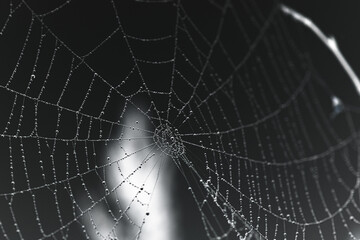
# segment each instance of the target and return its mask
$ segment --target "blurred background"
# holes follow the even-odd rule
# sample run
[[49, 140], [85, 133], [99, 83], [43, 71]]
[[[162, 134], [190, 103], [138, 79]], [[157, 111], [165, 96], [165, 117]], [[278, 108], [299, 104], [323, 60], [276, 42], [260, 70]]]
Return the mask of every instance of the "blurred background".
[[[354, 0], [338, 1], [214, 1], [210, 0], [188, 1], [59, 1], [7, 1], [0, 2], [0, 239], [137, 239], [156, 240], [241, 239], [333, 239], [355, 239], [360, 237], [358, 227], [359, 212], [354, 205], [324, 224], [317, 221], [342, 208], [353, 186], [356, 193], [351, 201], [358, 202], [357, 182], [358, 164], [359, 98], [350, 80], [333, 55], [312, 32], [279, 11], [277, 5], [284, 3], [313, 20], [325, 34], [334, 36], [342, 52], [356, 73], [360, 72], [359, 2]], [[166, 123], [177, 129], [185, 147], [185, 155], [173, 158], [153, 139], [155, 128]], [[317, 224], [306, 226], [307, 231], [292, 222], [303, 213], [304, 219], [312, 219], [315, 212]], [[287, 167], [276, 167], [293, 159], [329, 159], [325, 164], [310, 160]], [[326, 207], [318, 195], [316, 183], [324, 190], [323, 197], [330, 200]], [[333, 153], [333, 146], [344, 146], [345, 150]], [[291, 107], [278, 114], [283, 102]], [[340, 100], [341, 106], [334, 106], [334, 97]], [[309, 188], [303, 188], [304, 179], [308, 180]], [[298, 192], [298, 202], [291, 193]], [[262, 236], [253, 232], [251, 228], [257, 229]], [[175, 140], [163, 137], [167, 142]], [[340, 110], [334, 115], [335, 107]]]

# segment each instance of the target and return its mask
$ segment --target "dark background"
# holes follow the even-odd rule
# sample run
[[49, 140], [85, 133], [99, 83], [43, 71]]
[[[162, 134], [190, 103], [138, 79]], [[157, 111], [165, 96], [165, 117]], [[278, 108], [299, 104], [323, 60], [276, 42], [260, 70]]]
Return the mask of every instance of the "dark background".
[[[132, 58], [121, 34], [121, 30], [92, 53], [87, 55], [91, 51], [103, 41], [118, 25], [110, 2], [94, 1], [74, 1], [54, 13], [34, 20], [33, 30], [35, 37], [30, 38], [22, 61], [10, 88], [30, 96], [36, 96], [41, 87], [42, 81], [45, 77], [55, 40], [47, 30], [51, 30], [72, 52], [60, 50], [56, 60], [57, 64], [52, 73], [53, 80], [42, 97], [44, 101], [56, 104], [65, 82], [74, 56], [74, 65], [80, 64], [79, 69], [68, 86], [60, 105], [73, 109], [78, 107], [93, 75], [81, 62], [80, 57], [86, 54], [86, 63], [113, 86], [120, 84], [132, 67]], [[327, 34], [335, 36], [340, 49], [356, 73], [360, 73], [360, 45], [359, 16], [360, 2], [355, 0], [333, 1], [282, 1], [311, 19]], [[311, 32], [289, 18], [283, 18], [288, 20], [290, 31], [298, 45], [311, 57], [314, 67], [327, 84], [329, 90], [350, 106], [358, 106], [358, 99], [351, 83], [332, 55]], [[146, 3], [127, 0], [116, 3], [123, 29], [129, 36], [145, 38], [166, 36], [174, 32], [175, 10], [171, 3]], [[21, 6], [15, 13], [0, 39], [0, 80], [2, 87], [7, 84], [21, 51], [31, 18], [31, 13], [26, 6]], [[184, 239], [206, 239], [200, 214], [188, 189], [188, 184], [177, 170], [173, 190], [173, 199], [179, 219], [178, 225]], [[213, 39], [219, 17], [219, 14], [208, 1], [183, 1], [184, 7], [209, 38]], [[143, 42], [129, 39], [130, 43], [137, 58], [153, 61], [166, 61], [172, 58], [174, 49], [172, 38], [159, 42]], [[164, 66], [139, 62], [140, 66], [150, 88], [165, 92], [170, 87], [171, 64]], [[26, 233], [38, 228], [35, 223], [26, 223], [27, 217], [33, 217], [32, 202], [30, 195], [15, 200], [15, 213], [20, 217], [19, 224]], [[0, 185], [1, 193], [11, 192], [9, 170], [8, 137], [1, 137], [0, 154], [2, 160], [0, 171], [1, 181]], [[52, 106], [45, 106], [39, 113], [39, 133], [43, 136], [53, 136], [58, 112]], [[83, 111], [92, 116], [98, 115], [105, 101], [109, 87], [101, 83], [94, 86], [95, 95], [89, 98]], [[26, 87], [33, 69], [33, 63], [41, 30], [39, 20], [43, 21], [49, 29], [43, 29], [47, 36], [44, 41], [44, 57], [40, 58], [36, 72], [36, 78], [30, 90], [26, 93]], [[0, 132], [6, 126], [15, 94], [2, 88], [0, 92], [1, 109], [0, 124]], [[6, 228], [11, 239], [17, 239], [7, 204], [8, 199], [2, 197], [0, 205], [0, 220]], [[124, 106], [124, 98], [110, 100], [109, 106], [102, 117], [114, 122], [119, 120], [119, 110]], [[63, 1], [26, 1], [36, 14], [44, 13], [61, 5]], [[132, 100], [146, 110], [152, 99], [160, 109], [167, 109], [162, 96], [154, 95], [151, 99], [145, 94], [140, 94]], [[21, 128], [21, 135], [31, 134], [33, 123], [33, 109], [30, 101], [26, 100], [24, 118]], [[58, 138], [73, 138], [76, 126], [76, 119], [70, 115], [65, 117], [65, 123], [60, 128]], [[56, 213], [56, 209], [46, 210], [47, 199], [52, 199], [44, 193], [39, 193], [39, 207], [49, 219], [48, 229], [60, 227], [51, 221]], [[239, 44], [232, 37], [230, 24], [225, 28], [229, 33], [223, 40], [228, 42], [228, 48], [246, 52], [245, 43]], [[136, 91], [141, 84], [138, 76], [132, 76], [130, 83], [118, 89], [124, 95]], [[259, 11], [266, 17], [278, 2], [258, 1]], [[0, 27], [5, 22], [8, 15], [9, 1], [1, 1], [0, 6]], [[19, 189], [26, 189], [26, 180], [23, 176], [23, 166], [19, 160], [17, 169]], [[190, 125], [184, 125], [179, 131], [183, 133], [198, 132], [196, 123], [192, 121]], [[13, 138], [14, 158], [22, 159], [19, 140]], [[28, 158], [36, 155], [36, 141], [25, 146]], [[61, 152], [70, 152], [72, 148], [58, 142], [57, 159], [62, 159]], [[256, 35], [257, 29], [252, 30], [251, 16], [244, 14], [244, 21], [248, 26], [250, 36]], [[100, 195], [105, 190], [92, 179], [87, 179], [86, 182], [98, 189]], [[228, 75], [226, 65], [222, 66], [220, 57], [218, 61], [219, 74]], [[189, 89], [180, 84], [176, 91], [187, 96]], [[65, 177], [64, 164], [57, 167], [60, 180]], [[191, 76], [191, 71], [186, 69], [186, 63], [179, 62], [180, 69], [184, 65], [184, 72]], [[73, 236], [81, 236], [81, 229], [72, 229]], [[9, 132], [15, 134], [18, 124], [14, 122]], [[48, 149], [41, 152], [47, 160], [51, 151]], [[98, 146], [99, 155], [104, 155], [105, 146]], [[51, 165], [47, 164], [46, 169], [51, 180]], [[39, 235], [34, 235], [23, 236], [27, 239], [36, 239]], [[182, 47], [190, 52], [190, 48], [184, 40]], [[38, 182], [41, 186], [41, 178], [33, 177], [33, 183]], [[248, 106], [241, 109], [242, 113], [251, 112]], [[35, 162], [30, 162], [29, 169], [39, 165]], [[195, 158], [201, 154], [190, 148]], [[221, 125], [221, 120], [216, 120], [220, 129], [227, 127]], [[79, 146], [80, 165], [86, 165], [81, 162], [81, 146]], [[75, 184], [74, 189], [81, 189], [80, 182]], [[349, 133], [347, 130], [339, 134], [346, 137]], [[195, 180], [188, 176], [190, 183], [196, 185]], [[148, 116], [156, 116], [155, 111], [150, 111]], [[94, 129], [93, 138], [100, 138]], [[76, 169], [73, 165], [72, 173], [76, 175]], [[172, 112], [170, 118], [175, 118], [176, 113]], [[104, 133], [111, 131], [104, 126]], [[346, 123], [339, 122], [340, 129]], [[203, 164], [195, 165], [201, 170]], [[210, 126], [212, 131], [216, 131], [215, 126]], [[13, 7], [19, 3], [14, 0]], [[199, 194], [203, 191], [198, 187]], [[180, 36], [179, 43], [183, 40]], [[219, 221], [224, 224], [219, 216]], [[341, 229], [338, 234], [343, 234]]]

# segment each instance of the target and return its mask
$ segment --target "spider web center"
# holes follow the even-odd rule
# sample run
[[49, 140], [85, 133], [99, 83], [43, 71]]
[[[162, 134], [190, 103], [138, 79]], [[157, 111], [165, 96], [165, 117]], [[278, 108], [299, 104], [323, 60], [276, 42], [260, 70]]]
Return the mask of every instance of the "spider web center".
[[173, 158], [176, 158], [180, 156], [185, 153], [185, 148], [182, 140], [177, 129], [172, 126], [169, 122], [167, 122], [159, 125], [155, 130], [153, 137], [153, 139], [159, 149], [164, 153], [169, 156]]

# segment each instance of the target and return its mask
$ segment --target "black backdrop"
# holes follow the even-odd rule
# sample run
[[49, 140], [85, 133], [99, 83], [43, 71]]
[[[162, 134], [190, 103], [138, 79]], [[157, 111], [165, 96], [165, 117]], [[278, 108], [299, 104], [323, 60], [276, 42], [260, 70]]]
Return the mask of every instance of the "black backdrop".
[[[50, 15], [42, 18], [48, 27], [66, 44], [80, 56], [84, 55], [96, 46], [113, 30], [117, 23], [114, 17], [110, 3], [104, 4], [100, 1], [73, 1], [70, 7], [61, 9], [58, 14]], [[358, 13], [360, 8], [360, 2], [355, 0], [339, 1], [289, 1], [284, 2], [310, 18], [326, 33], [334, 35], [343, 53], [358, 74], [360, 70], [360, 33], [359, 29], [360, 17]], [[159, 4], [136, 3], [126, 0], [118, 4], [118, 9], [124, 30], [130, 35], [155, 36], [162, 36], [164, 32], [172, 32], [174, 27], [174, 8], [168, 6], [173, 3]], [[306, 47], [310, 53], [315, 67], [324, 78], [332, 78], [328, 83], [345, 102], [355, 105], [359, 102], [350, 82], [339, 68], [331, 67], [336, 65], [336, 60], [332, 58], [327, 49], [311, 34], [300, 27], [293, 32], [303, 38], [297, 38], [299, 44]], [[123, 40], [118, 36], [111, 40], [111, 44], [105, 44], [101, 49], [87, 58], [88, 63], [101, 75], [108, 80], [112, 85], [125, 78], [125, 70], [131, 67], [129, 54], [125, 44], [116, 44]], [[0, 76], [2, 85], [7, 82], [17, 59], [28, 28], [31, 16], [29, 10], [23, 7], [17, 12], [16, 22], [11, 25], [4, 34], [5, 38], [0, 38]], [[173, 189], [174, 202], [180, 215], [178, 224], [184, 239], [205, 239], [205, 234], [200, 215], [188, 190], [187, 185], [180, 172], [176, 172], [175, 181]], [[207, 1], [183, 1], [189, 12], [203, 24], [202, 29], [211, 35], [218, 16], [211, 11]], [[142, 43], [135, 46], [139, 54], [139, 58], [158, 60], [167, 60], [173, 55], [173, 43], [169, 41], [160, 46], [144, 49]], [[167, 88], [169, 74], [172, 69], [160, 69], [155, 66], [147, 67], [144, 63], [142, 67], [146, 78], [155, 79], [149, 82], [149, 87], [157, 89]], [[7, 147], [6, 139], [1, 139], [0, 154], [2, 162], [0, 172], [1, 180], [0, 187], [2, 193], [10, 191], [8, 171], [9, 171]], [[46, 12], [58, 5], [61, 1], [38, 1], [26, 1], [36, 13]], [[11, 93], [0, 89], [1, 108], [8, 112], [13, 100]], [[55, 76], [66, 78], [65, 68], [69, 68], [70, 57], [58, 56], [64, 63], [63, 67], [53, 71]], [[74, 92], [83, 90], [82, 78], [91, 78], [91, 74], [84, 73], [78, 76], [78, 80], [69, 86]], [[4, 23], [7, 16], [9, 1], [0, 1], [0, 23]], [[53, 95], [49, 94], [43, 97], [48, 101], [56, 102], [57, 97], [62, 85], [53, 84]], [[25, 65], [17, 74], [17, 79], [28, 79], [32, 64]], [[32, 215], [31, 208], [19, 205], [17, 210], [22, 219]], [[3, 209], [5, 205], [1, 201], [0, 218], [5, 226], [10, 217], [9, 213]], [[269, 12], [273, 4], [265, 1], [259, 1], [259, 6], [265, 14]], [[73, 134], [73, 122], [68, 122], [69, 128], [64, 128], [62, 132], [64, 136]], [[62, 104], [71, 107], [77, 99], [75, 93], [73, 98], [65, 98]], [[14, 88], [24, 89], [28, 81], [17, 81]], [[130, 92], [138, 83], [135, 78], [132, 84], [128, 85], [124, 92]], [[104, 118], [115, 119], [118, 114], [109, 110]], [[56, 113], [49, 111], [42, 118], [56, 119]], [[5, 126], [9, 116], [4, 113], [4, 117], [0, 116], [1, 127]], [[39, 69], [35, 77], [45, 76], [47, 68]], [[101, 102], [93, 98], [92, 106], [95, 110]], [[123, 105], [120, 101], [111, 106], [115, 110]], [[163, 99], [153, 98], [157, 105], [162, 105]], [[37, 48], [29, 49], [27, 55], [35, 54]], [[46, 121], [43, 120], [43, 133], [47, 130]], [[16, 236], [12, 228], [8, 236]], [[35, 23], [34, 31], [39, 31], [39, 27]], [[27, 225], [22, 228], [30, 228], [35, 226]], [[25, 58], [24, 63], [32, 60]], [[21, 155], [18, 148], [17, 158]], [[24, 127], [28, 123], [24, 119]], [[53, 216], [49, 212], [49, 219]], [[118, 53], [123, 51], [124, 55]], [[52, 129], [53, 125], [47, 128]]]

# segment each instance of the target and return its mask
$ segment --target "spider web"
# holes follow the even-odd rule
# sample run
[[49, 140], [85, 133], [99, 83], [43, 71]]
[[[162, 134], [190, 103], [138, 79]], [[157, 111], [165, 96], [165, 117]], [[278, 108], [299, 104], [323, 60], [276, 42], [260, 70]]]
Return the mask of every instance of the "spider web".
[[[208, 239], [357, 239], [360, 220], [359, 196], [359, 109], [346, 103], [355, 99], [346, 81], [340, 82], [317, 71], [311, 56], [314, 49], [299, 41], [308, 31], [280, 11], [279, 2], [231, 1], [203, 0], [196, 4], [184, 1], [110, 1], [104, 2], [56, 1], [52, 3], [33, 3], [25, 1], [11, 1], [1, 5], [0, 47], [1, 51], [0, 84], [1, 113], [0, 124], [1, 177], [0, 206], [0, 239], [148, 239], [145, 227], [152, 218], [151, 206], [159, 202], [154, 193], [160, 177], [172, 164], [188, 184], [188, 194], [193, 197]], [[336, 62], [328, 63], [340, 78], [347, 78]], [[81, 19], [86, 22], [79, 29], [77, 24]]]

